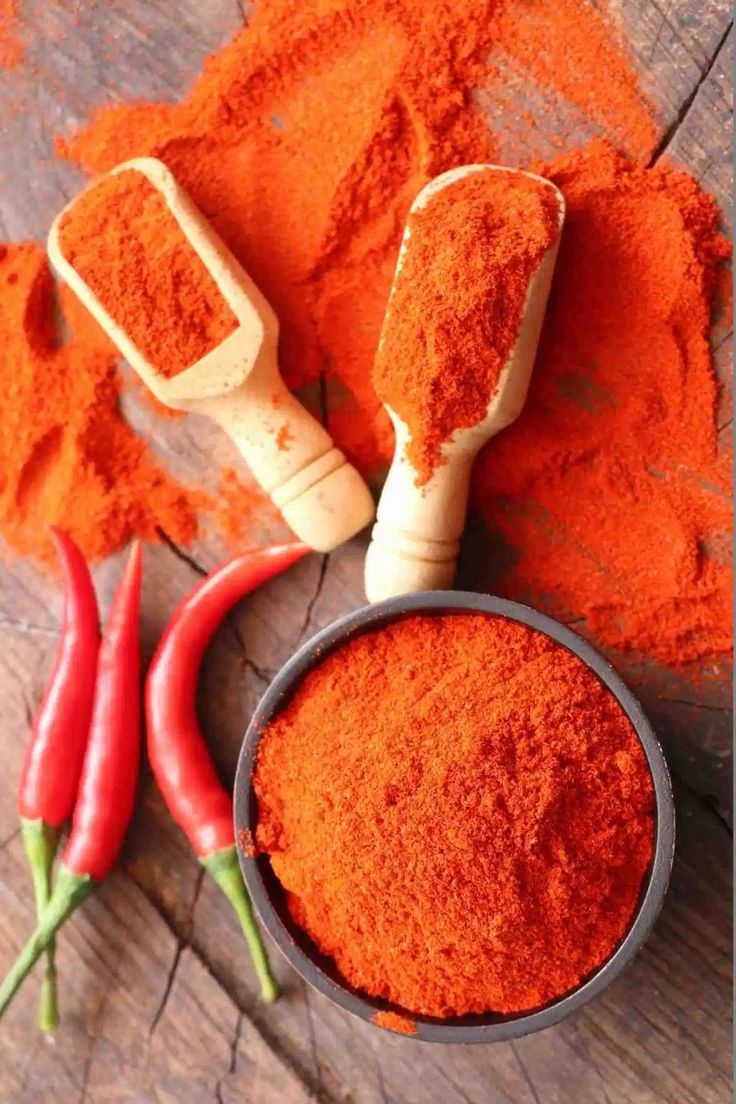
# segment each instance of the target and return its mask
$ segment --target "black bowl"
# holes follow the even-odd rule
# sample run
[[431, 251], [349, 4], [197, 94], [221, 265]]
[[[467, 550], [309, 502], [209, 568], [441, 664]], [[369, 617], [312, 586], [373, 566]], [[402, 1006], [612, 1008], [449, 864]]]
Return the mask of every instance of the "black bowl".
[[[567, 627], [529, 607], [490, 596], [466, 592], [425, 592], [393, 598], [345, 615], [302, 646], [277, 674], [261, 701], [248, 728], [240, 754], [235, 784], [235, 839], [253, 838], [257, 822], [257, 805], [251, 782], [259, 740], [267, 724], [286, 704], [303, 677], [330, 652], [357, 635], [409, 615], [479, 612], [513, 620], [546, 634], [580, 658], [612, 692], [627, 715], [640, 740], [651, 771], [655, 796], [655, 844], [651, 866], [643, 884], [639, 905], [628, 930], [608, 960], [570, 992], [537, 1009], [524, 1013], [471, 1015], [447, 1019], [411, 1015], [417, 1026], [412, 1039], [444, 1043], [481, 1043], [520, 1037], [559, 1022], [604, 990], [631, 963], [649, 935], [666, 895], [674, 853], [674, 807], [669, 774], [663, 753], [639, 703], [610, 664], [591, 645]], [[281, 888], [266, 856], [252, 857], [239, 848], [239, 858], [244, 878], [261, 921], [291, 965], [303, 979], [342, 1008], [369, 1022], [382, 1010], [407, 1015], [406, 1011], [354, 990], [290, 918]]]

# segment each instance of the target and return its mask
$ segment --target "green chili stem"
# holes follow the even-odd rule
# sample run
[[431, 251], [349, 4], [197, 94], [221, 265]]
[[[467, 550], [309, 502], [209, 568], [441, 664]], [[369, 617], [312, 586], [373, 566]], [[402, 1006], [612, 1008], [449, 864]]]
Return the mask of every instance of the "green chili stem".
[[235, 847], [233, 846], [212, 853], [200, 859], [231, 904], [238, 918], [246, 941], [249, 948], [264, 1000], [272, 1002], [278, 998], [279, 992], [253, 911], [249, 896], [243, 882]]
[[[38, 924], [52, 896], [52, 870], [59, 839], [59, 830], [39, 820], [21, 819], [21, 832], [32, 875]], [[59, 1026], [54, 943], [53, 939], [47, 946], [45, 954], [45, 969], [40, 998], [38, 1022], [42, 1032], [52, 1032]]]
[[2, 1016], [11, 1000], [28, 974], [52, 941], [56, 933], [68, 917], [94, 888], [95, 884], [89, 876], [73, 874], [61, 865], [51, 897], [33, 933], [0, 986], [0, 1016]]

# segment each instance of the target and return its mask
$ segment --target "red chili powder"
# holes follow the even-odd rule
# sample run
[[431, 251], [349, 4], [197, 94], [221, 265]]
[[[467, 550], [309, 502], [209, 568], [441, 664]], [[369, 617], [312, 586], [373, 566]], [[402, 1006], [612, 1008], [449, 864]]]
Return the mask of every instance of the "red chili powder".
[[441, 450], [455, 430], [474, 426], [481, 422], [498, 387], [499, 379], [518, 337], [530, 281], [558, 233], [560, 214], [556, 191], [533, 177], [497, 171], [475, 172], [433, 195], [423, 207], [413, 210], [407, 222], [406, 248], [395, 280], [373, 370], [373, 382], [379, 399], [388, 404], [407, 426], [411, 436], [406, 451], [421, 484], [427, 483], [441, 458]]
[[416, 1022], [410, 1018], [391, 1011], [379, 1011], [372, 1018], [372, 1022], [377, 1026], [398, 1033], [408, 1035], [414, 1035], [416, 1032]]
[[583, 617], [595, 638], [617, 649], [640, 652], [674, 665], [729, 650], [732, 642], [731, 575], [727, 550], [731, 529], [730, 454], [718, 447], [716, 419], [718, 392], [709, 346], [710, 309], [723, 261], [730, 255], [730, 246], [718, 230], [718, 206], [688, 175], [660, 165], [650, 170], [628, 161], [602, 142], [538, 168], [563, 190], [568, 208], [550, 303], [525, 409], [518, 421], [483, 450], [474, 471], [472, 497], [505, 553], [505, 570], [490, 569], [480, 585], [543, 606], [562, 618]]
[[564, 994], [606, 961], [630, 925], [653, 852], [653, 785], [642, 747], [615, 698], [579, 659], [544, 635], [513, 622], [470, 614], [413, 617], [356, 638], [330, 655], [306, 677], [288, 705], [264, 731], [254, 775], [259, 814], [256, 840], [286, 892], [290, 914], [353, 987], [414, 1013], [438, 1016], [530, 1010]]
[[[730, 504], [716, 432], [716, 386], [707, 343], [710, 309], [725, 247], [715, 205], [688, 176], [664, 167], [645, 168], [661, 135], [602, 3], [565, 0], [258, 0], [248, 27], [209, 63], [183, 103], [117, 105], [100, 111], [83, 131], [60, 143], [60, 151], [92, 172], [106, 171], [132, 156], [162, 156], [267, 296], [280, 316], [280, 362], [292, 387], [325, 377], [333, 437], [364, 472], [377, 476], [394, 449], [390, 423], [372, 385], [371, 370], [409, 205], [429, 178], [456, 165], [488, 161], [528, 168], [534, 155], [578, 147], [580, 133], [606, 134], [634, 162], [598, 143], [545, 168], [567, 197], [568, 219], [527, 408], [519, 421], [490, 444], [475, 472], [474, 503], [493, 532], [483, 548], [484, 571], [472, 584], [526, 599], [566, 618], [584, 617], [587, 629], [609, 648], [653, 656], [667, 665], [716, 656], [730, 644], [731, 587], [726, 555]], [[0, 377], [3, 420], [24, 426], [20, 435], [0, 432], [0, 527], [7, 543], [24, 552], [42, 547], [45, 522], [58, 520], [56, 487], [68, 471], [84, 472], [84, 487], [78, 487], [72, 535], [98, 556], [113, 551], [140, 518], [140, 533], [171, 525], [159, 491], [143, 497], [147, 474], [89, 445], [118, 433], [117, 388], [110, 382], [94, 402], [95, 433], [84, 432], [77, 382], [111, 375], [110, 346], [78, 336], [62, 357], [38, 357], [52, 318], [51, 300], [27, 310], [16, 294], [3, 306], [4, 364]], [[16, 400], [17, 364], [35, 365], [25, 389]], [[63, 437], [71, 451], [60, 473], [52, 440]], [[25, 408], [44, 411], [35, 424], [24, 416]]]
[[54, 324], [54, 286], [44, 252], [34, 244], [0, 247], [0, 346], [6, 359], [0, 380], [0, 527], [6, 540], [21, 553], [54, 563], [54, 552], [45, 527], [51, 521], [69, 530], [87, 558], [98, 558], [127, 543], [135, 534], [155, 540], [160, 527], [176, 543], [187, 544], [196, 536], [198, 511], [212, 508], [211, 499], [201, 491], [184, 488], [156, 460], [145, 441], [131, 429], [119, 412], [119, 383], [116, 351], [94, 321], [67, 289], [62, 287], [62, 304], [71, 335], [63, 344], [57, 341]]
[[0, 0], [0, 68], [7, 70], [13, 69], [24, 59], [24, 46], [17, 33], [17, 25], [19, 5], [18, 0]]
[[82, 194], [59, 221], [60, 250], [141, 353], [164, 376], [171, 378], [192, 365], [222, 342], [238, 326], [236, 318], [206, 268], [187, 239], [162, 195], [140, 171], [127, 170], [108, 176]]

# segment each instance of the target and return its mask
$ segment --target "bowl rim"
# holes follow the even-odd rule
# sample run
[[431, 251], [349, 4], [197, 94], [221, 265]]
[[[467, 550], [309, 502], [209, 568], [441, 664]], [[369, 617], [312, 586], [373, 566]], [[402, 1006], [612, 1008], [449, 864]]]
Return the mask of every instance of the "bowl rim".
[[[669, 772], [662, 749], [640, 704], [611, 663], [589, 643], [566, 625], [529, 606], [499, 597], [465, 591], [425, 591], [386, 599], [345, 614], [307, 640], [276, 674], [257, 706], [244, 737], [237, 766], [234, 795], [235, 841], [252, 839], [255, 805], [252, 782], [258, 746], [265, 727], [291, 696], [299, 682], [333, 650], [355, 636], [410, 615], [427, 614], [477, 613], [510, 619], [548, 635], [582, 660], [614, 695], [631, 722], [643, 748], [651, 773], [655, 799], [655, 834], [652, 861], [640, 903], [624, 937], [607, 960], [575, 989], [541, 1008], [489, 1022], [481, 1016], [469, 1016], [447, 1021], [403, 1013], [415, 1023], [415, 1032], [403, 1037], [428, 1042], [469, 1044], [501, 1041], [520, 1037], [556, 1024], [600, 994], [626, 969], [644, 945], [662, 907], [667, 892], [674, 855], [675, 835], [674, 800]], [[289, 963], [305, 981], [346, 1011], [372, 1024], [377, 1012], [396, 1009], [382, 1001], [364, 996], [332, 978], [295, 941], [273, 903], [261, 869], [267, 859], [250, 856], [246, 847], [237, 847], [243, 877], [260, 920]]]

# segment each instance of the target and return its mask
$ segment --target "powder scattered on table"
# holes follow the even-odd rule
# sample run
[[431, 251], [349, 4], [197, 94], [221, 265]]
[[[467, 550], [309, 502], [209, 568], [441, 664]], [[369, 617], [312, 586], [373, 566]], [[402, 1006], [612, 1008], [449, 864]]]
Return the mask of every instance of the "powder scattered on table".
[[19, 4], [18, 0], [0, 0], [0, 69], [12, 70], [22, 61], [25, 53], [23, 44], [18, 34], [18, 16]]
[[372, 1022], [378, 1027], [398, 1033], [408, 1035], [412, 1035], [416, 1034], [416, 1021], [408, 1017], [392, 1011], [379, 1011], [372, 1018]]
[[[472, 502], [491, 530], [482, 559], [488, 565], [473, 583], [533, 603], [567, 619], [579, 618], [606, 648], [648, 655], [667, 665], [716, 656], [729, 644], [730, 578], [724, 551], [730, 523], [725, 460], [718, 452], [715, 412], [718, 395], [706, 340], [719, 266], [727, 252], [715, 205], [688, 176], [661, 165], [645, 168], [661, 134], [620, 41], [601, 11], [583, 0], [455, 0], [259, 0], [247, 27], [208, 64], [189, 97], [181, 103], [117, 105], [98, 111], [89, 126], [59, 142], [59, 152], [94, 174], [146, 153], [163, 158], [277, 310], [281, 326], [280, 360], [292, 387], [324, 378], [330, 402], [329, 430], [361, 470], [378, 477], [393, 451], [391, 426], [371, 383], [371, 370], [408, 208], [427, 179], [459, 164], [488, 161], [526, 168], [558, 148], [563, 156], [541, 167], [561, 188], [568, 202], [568, 220], [527, 407], [518, 422], [480, 454]], [[53, 489], [59, 474], [54, 450], [40, 469], [33, 459], [46, 432], [63, 435], [77, 469], [100, 473], [93, 482], [126, 513], [126, 524], [103, 525], [93, 548], [74, 531], [86, 554], [102, 555], [120, 546], [131, 524], [147, 536], [160, 506], [162, 471], [157, 470], [154, 496], [112, 458], [89, 448], [89, 433], [64, 434], [84, 373], [110, 381], [95, 405], [96, 440], [118, 418], [109, 347], [80, 335], [35, 378], [32, 406], [42, 406], [45, 388], [54, 393], [56, 407], [14, 441], [0, 437], [0, 467], [7, 479], [0, 506], [0, 527], [8, 544], [23, 551], [41, 546], [44, 523], [60, 519]], [[2, 409], [15, 410], [16, 361], [35, 361], [51, 325], [51, 305], [24, 313], [0, 372]], [[13, 496], [24, 469], [40, 473], [21, 509]], [[100, 508], [99, 492], [85, 507], [86, 482], [78, 489], [80, 522]], [[606, 134], [630, 160], [603, 143], [579, 148], [581, 134]], [[350, 103], [350, 112], [334, 113], [334, 102]], [[196, 512], [178, 531], [196, 528]]]
[[496, 171], [475, 172], [430, 197], [427, 203], [414, 209], [407, 220], [406, 246], [392, 290], [373, 371], [373, 381], [378, 397], [388, 404], [409, 429], [410, 439], [406, 451], [421, 484], [426, 484], [442, 458], [442, 446], [450, 440], [454, 430], [476, 426], [484, 418], [518, 336], [530, 281], [558, 233], [560, 213], [556, 191], [533, 177]]
[[58, 345], [54, 327], [54, 287], [46, 259], [38, 245], [0, 246], [0, 342], [5, 360], [0, 380], [0, 524], [4, 537], [18, 552], [52, 562], [53, 548], [45, 528], [49, 520], [61, 522], [87, 557], [99, 558], [139, 534], [155, 540], [160, 526], [176, 543], [188, 544], [197, 533], [197, 513], [210, 504], [206, 494], [180, 486], [154, 458], [145, 441], [133, 432], [118, 411], [119, 386], [115, 352], [102, 331], [67, 289], [62, 289], [62, 304], [72, 334], [66, 343]]
[[106, 177], [83, 193], [60, 219], [58, 233], [61, 252], [94, 293], [107, 312], [154, 368], [170, 379], [215, 349], [237, 326], [238, 321], [205, 266], [186, 237], [162, 195], [140, 171], [126, 170]]
[[343, 644], [307, 675], [284, 710], [268, 725], [259, 747], [254, 783], [258, 806], [256, 841], [283, 886], [290, 915], [353, 987], [412, 1013], [444, 1017], [489, 1011], [514, 1012], [536, 1008], [574, 988], [609, 957], [632, 921], [653, 852], [653, 785], [644, 753], [633, 728], [612, 694], [579, 659], [549, 638], [512, 621], [470, 614], [411, 617]]

